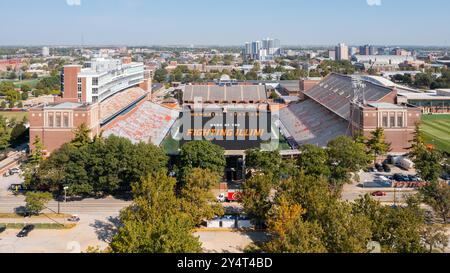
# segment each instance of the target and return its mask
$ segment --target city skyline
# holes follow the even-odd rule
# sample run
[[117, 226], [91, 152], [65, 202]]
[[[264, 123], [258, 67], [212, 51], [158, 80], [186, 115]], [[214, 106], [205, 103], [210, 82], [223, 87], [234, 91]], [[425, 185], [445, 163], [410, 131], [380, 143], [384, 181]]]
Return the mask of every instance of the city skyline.
[[[0, 45], [124, 45], [213, 45], [238, 46], [250, 40], [255, 40], [264, 37], [278, 37], [284, 45], [334, 45], [341, 42], [351, 45], [366, 44], [385, 45], [438, 46], [449, 46], [448, 38], [450, 30], [446, 27], [450, 22], [445, 13], [450, 9], [450, 2], [437, 0], [426, 1], [416, 0], [411, 1], [401, 0], [351, 0], [347, 1], [335, 0], [303, 1], [282, 0], [274, 6], [267, 2], [246, 1], [243, 3], [233, 0], [224, 5], [203, 0], [187, 1], [171, 0], [167, 1], [119, 0], [110, 1], [94, 0], [55, 0], [33, 1], [18, 0], [4, 5], [4, 20], [10, 23], [0, 26]], [[229, 14], [243, 20], [226, 20]]]

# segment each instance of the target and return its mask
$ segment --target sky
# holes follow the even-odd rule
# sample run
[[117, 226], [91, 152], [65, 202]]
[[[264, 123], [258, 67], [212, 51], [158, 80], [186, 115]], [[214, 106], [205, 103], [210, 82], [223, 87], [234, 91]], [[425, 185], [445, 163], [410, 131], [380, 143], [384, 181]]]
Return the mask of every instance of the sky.
[[343, 42], [353, 45], [363, 44], [386, 45], [427, 45], [450, 46], [450, 1], [446, 0], [259, 0], [0, 0], [1, 19], [0, 28], [0, 45], [81, 45], [123, 45], [241, 45], [248, 41], [257, 40], [267, 37], [278, 38], [283, 45], [331, 45]]

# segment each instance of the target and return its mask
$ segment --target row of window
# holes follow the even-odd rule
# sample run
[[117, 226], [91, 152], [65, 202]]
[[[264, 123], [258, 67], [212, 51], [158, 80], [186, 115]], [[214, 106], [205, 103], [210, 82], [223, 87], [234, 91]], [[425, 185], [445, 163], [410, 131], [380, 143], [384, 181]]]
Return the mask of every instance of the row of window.
[[69, 113], [63, 113], [59, 112], [53, 113], [54, 112], [49, 112], [47, 116], [47, 127], [54, 128], [69, 128], [70, 124], [69, 119]]
[[404, 119], [404, 113], [389, 113], [385, 112], [383, 113], [382, 114], [382, 127], [387, 128], [403, 128], [405, 124]]

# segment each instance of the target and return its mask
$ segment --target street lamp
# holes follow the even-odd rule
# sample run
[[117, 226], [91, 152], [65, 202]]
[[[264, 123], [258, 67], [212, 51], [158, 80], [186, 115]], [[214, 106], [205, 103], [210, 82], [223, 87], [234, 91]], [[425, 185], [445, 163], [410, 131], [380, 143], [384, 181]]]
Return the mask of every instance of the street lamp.
[[64, 190], [64, 202], [67, 203], [67, 190], [70, 188], [67, 186], [63, 188]]

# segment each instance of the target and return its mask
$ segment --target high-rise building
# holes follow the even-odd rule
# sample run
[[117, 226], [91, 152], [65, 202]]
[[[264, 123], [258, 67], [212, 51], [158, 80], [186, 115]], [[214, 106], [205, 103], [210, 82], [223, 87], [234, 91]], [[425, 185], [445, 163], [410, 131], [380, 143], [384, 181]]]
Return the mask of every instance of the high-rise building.
[[[144, 64], [131, 62], [131, 58], [127, 57], [122, 60], [110, 59], [105, 59], [101, 58], [85, 63], [84, 68], [80, 65], [71, 65], [65, 66], [61, 75], [61, 82], [62, 100], [67, 101], [86, 103], [93, 103], [100, 102], [113, 95], [125, 89], [135, 86], [145, 84]], [[142, 86], [144, 90], [149, 90], [148, 86]]]
[[47, 57], [50, 56], [50, 49], [47, 47], [43, 47], [42, 50], [42, 55], [43, 57]]
[[267, 38], [260, 41], [254, 41], [250, 43], [248, 41], [245, 45], [244, 54], [244, 58], [248, 60], [249, 59], [264, 61], [269, 59], [273, 59], [273, 57], [281, 55], [280, 40], [276, 39]]
[[349, 60], [349, 50], [348, 46], [344, 43], [340, 43], [336, 48], [336, 60], [340, 60], [338, 61], [345, 60]]

